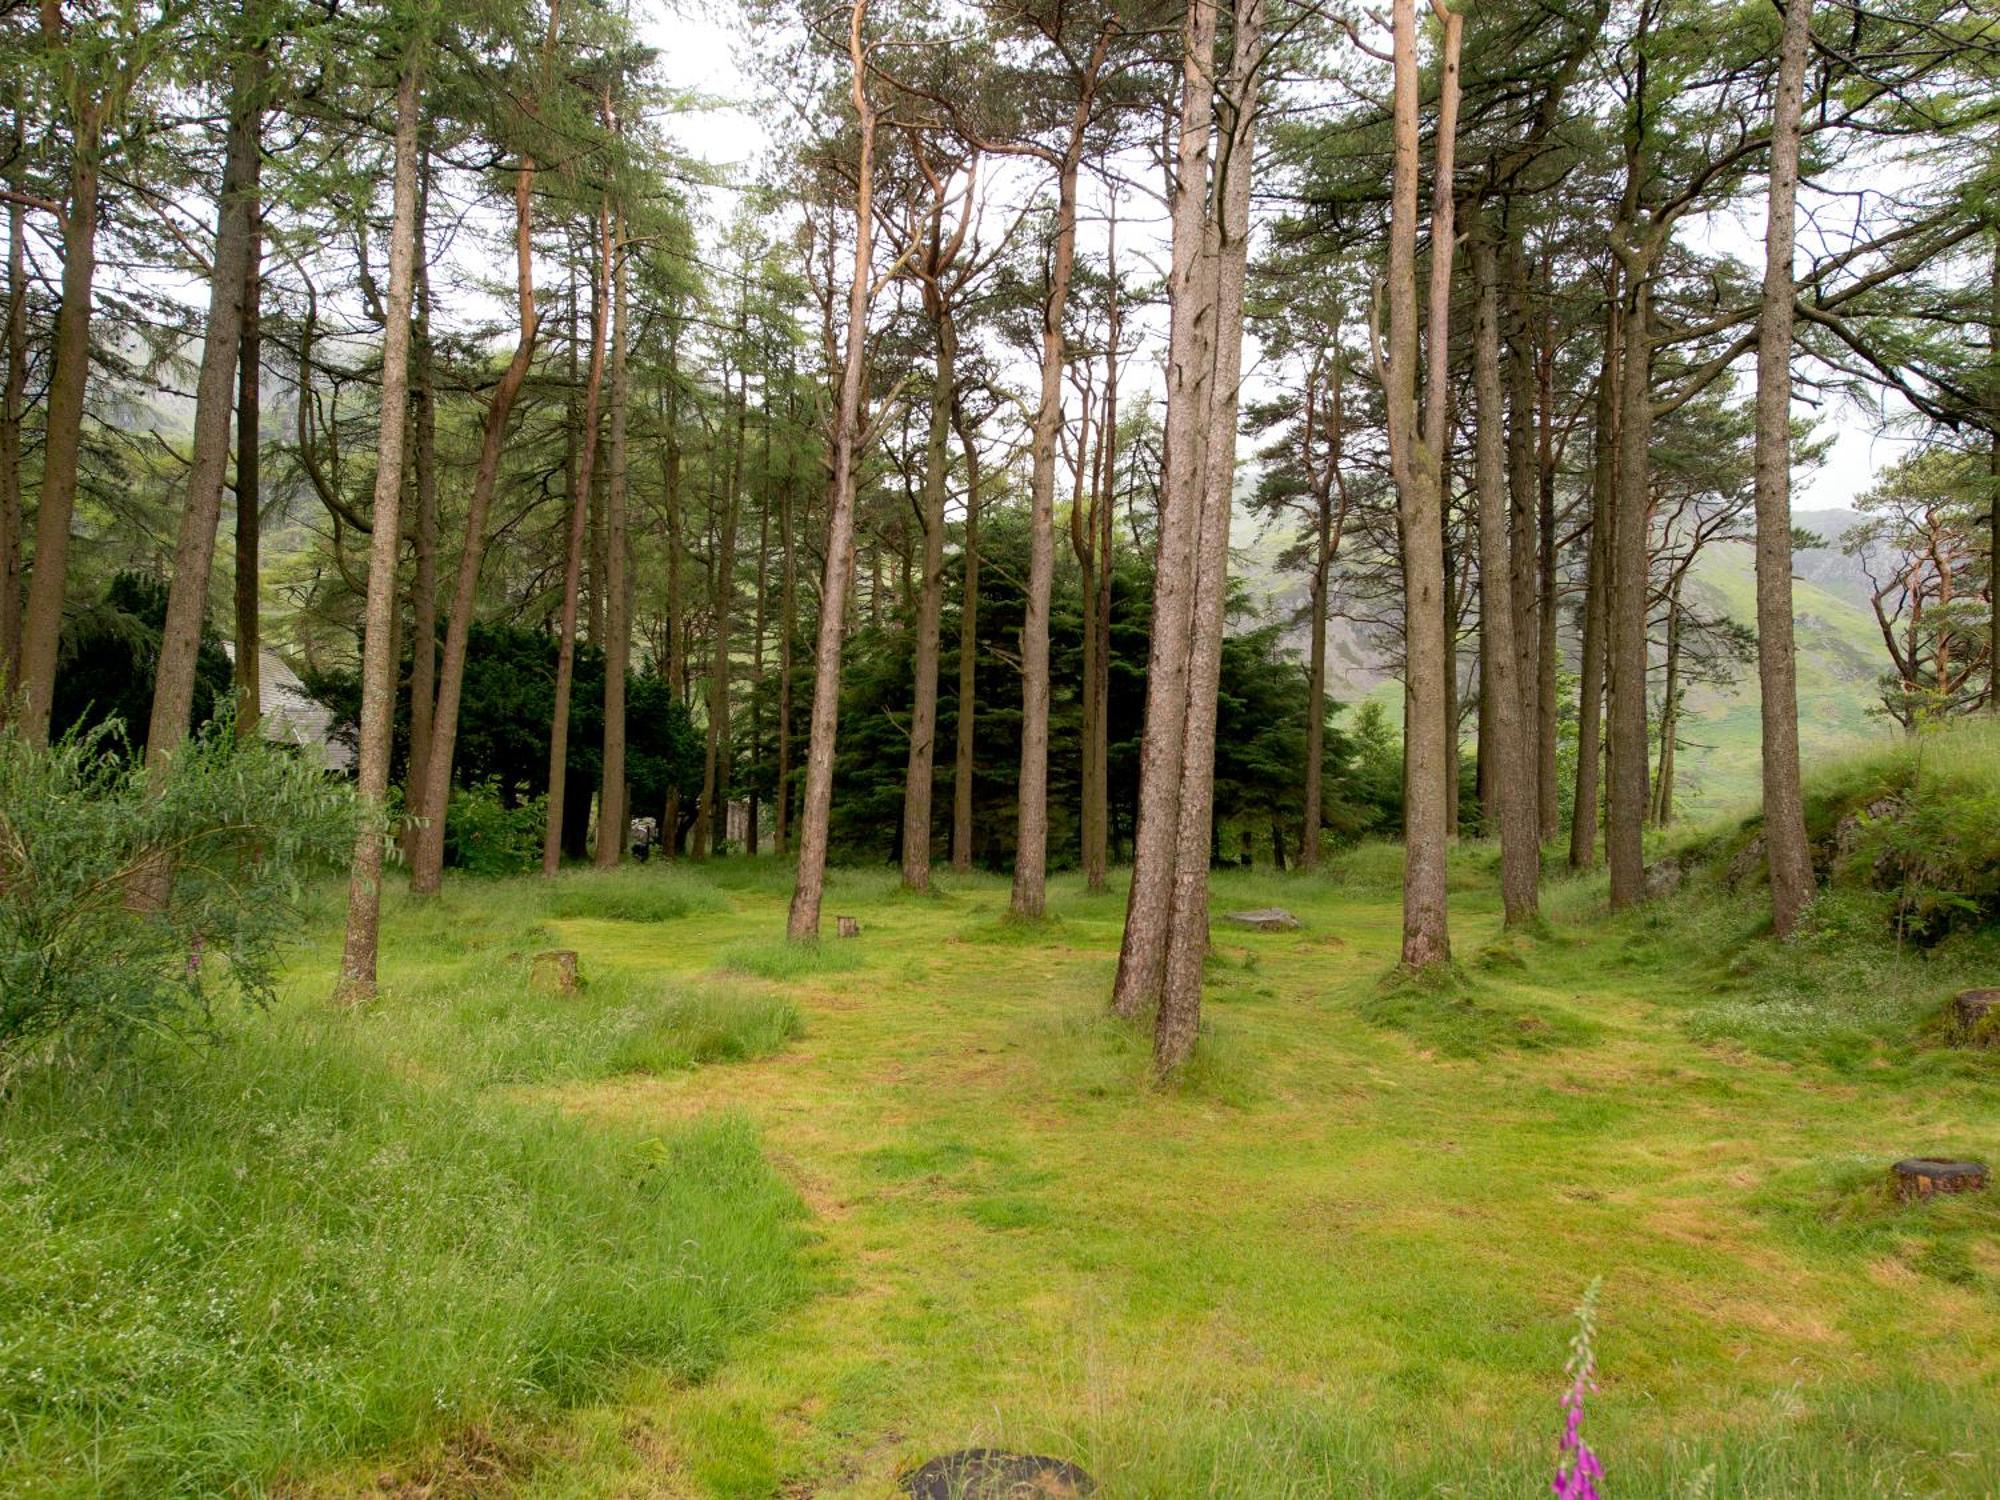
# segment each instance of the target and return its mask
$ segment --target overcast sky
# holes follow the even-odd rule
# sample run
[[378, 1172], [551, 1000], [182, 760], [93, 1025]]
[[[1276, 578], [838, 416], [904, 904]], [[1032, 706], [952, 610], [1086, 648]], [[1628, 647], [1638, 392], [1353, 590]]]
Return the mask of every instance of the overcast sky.
[[[709, 0], [699, 14], [669, 14], [659, 0], [645, 0], [642, 28], [660, 52], [663, 72], [670, 85], [714, 102], [678, 117], [671, 130], [681, 148], [706, 161], [751, 173], [761, 164], [767, 141], [751, 85], [737, 64], [738, 35], [735, 0]], [[1793, 508], [1803, 511], [1848, 508], [1880, 469], [1895, 461], [1910, 439], [1891, 429], [1878, 412], [1844, 402], [1836, 408], [1797, 407], [1800, 415], [1814, 419], [1833, 443], [1825, 465], [1815, 473], [1798, 475]], [[1708, 248], [1731, 250], [1754, 265], [1761, 261], [1762, 204], [1751, 203], [1748, 212], [1713, 217], [1698, 229]], [[709, 192], [707, 213], [714, 222], [725, 220], [734, 208], [733, 193]]]

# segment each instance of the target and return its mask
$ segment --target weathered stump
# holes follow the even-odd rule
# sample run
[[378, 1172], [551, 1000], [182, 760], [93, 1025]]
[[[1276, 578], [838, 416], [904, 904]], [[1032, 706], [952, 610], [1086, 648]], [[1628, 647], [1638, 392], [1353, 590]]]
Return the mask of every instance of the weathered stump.
[[860, 925], [857, 918], [838, 914], [835, 918], [837, 936], [841, 938], [857, 938], [860, 934]]
[[1065, 1460], [986, 1449], [968, 1449], [934, 1458], [904, 1478], [903, 1489], [914, 1500], [1071, 1500], [1091, 1494], [1095, 1487], [1091, 1477]]
[[1938, 1195], [1986, 1190], [1989, 1180], [1988, 1168], [1981, 1162], [1928, 1158], [1912, 1158], [1896, 1162], [1891, 1168], [1891, 1182], [1896, 1195], [1902, 1202], [1915, 1202]]
[[1264, 932], [1273, 932], [1298, 930], [1302, 925], [1296, 917], [1285, 909], [1273, 907], [1225, 914], [1225, 920], [1234, 925]]
[[575, 950], [555, 949], [537, 953], [531, 958], [530, 986], [545, 993], [565, 995], [576, 993], [580, 988], [578, 956]]
[[1960, 992], [1951, 1003], [1951, 1018], [1955, 1039], [1964, 1045], [2000, 1046], [2000, 988], [1975, 988]]

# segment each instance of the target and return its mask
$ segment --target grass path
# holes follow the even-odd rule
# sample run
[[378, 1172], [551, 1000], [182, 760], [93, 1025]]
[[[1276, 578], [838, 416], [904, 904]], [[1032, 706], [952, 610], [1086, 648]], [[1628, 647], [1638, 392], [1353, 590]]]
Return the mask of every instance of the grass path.
[[1572, 1304], [1602, 1277], [1601, 1387], [1588, 1420], [1619, 1495], [1865, 1496], [2000, 1494], [2000, 1219], [1968, 1203], [1897, 1215], [1878, 1202], [1878, 1173], [1893, 1156], [1942, 1149], [2000, 1154], [2000, 1097], [1987, 1078], [1886, 1063], [1871, 1077], [1689, 1040], [1678, 1018], [1708, 954], [1664, 955], [1645, 925], [1575, 927], [1531, 946], [1489, 947], [1497, 923], [1483, 880], [1467, 879], [1453, 914], [1474, 1001], [1385, 994], [1398, 913], [1392, 888], [1230, 874], [1218, 879], [1217, 911], [1277, 901], [1306, 920], [1298, 934], [1217, 934], [1203, 1063], [1182, 1091], [1147, 1089], [1143, 1042], [1102, 1018], [1123, 903], [1058, 881], [1046, 929], [1007, 925], [1004, 883], [976, 878], [920, 901], [873, 876], [839, 876], [827, 909], [859, 916], [863, 936], [803, 963], [783, 949], [780, 871], [717, 867], [728, 907], [653, 923], [573, 917], [553, 924], [591, 972], [640, 984], [769, 986], [804, 1012], [805, 1035], [775, 1055], [730, 1066], [537, 1088], [570, 1112], [650, 1129], [721, 1108], [745, 1112], [814, 1215], [817, 1292], [694, 1389], [636, 1375], [616, 1403], [578, 1414], [521, 1483], [527, 1495], [889, 1496], [899, 1473], [936, 1452], [986, 1443], [1061, 1454], [1099, 1476], [1106, 1497], [1528, 1495], [1544, 1492]]

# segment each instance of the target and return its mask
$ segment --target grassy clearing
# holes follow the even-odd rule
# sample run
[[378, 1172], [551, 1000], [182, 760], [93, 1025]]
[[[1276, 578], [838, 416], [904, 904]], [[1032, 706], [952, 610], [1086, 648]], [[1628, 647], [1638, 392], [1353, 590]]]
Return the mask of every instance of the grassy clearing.
[[[703, 1359], [604, 1340], [574, 1359], [579, 1384], [393, 1422], [286, 1456], [313, 1496], [380, 1494], [376, 1470], [338, 1457], [389, 1448], [394, 1484], [530, 1500], [625, 1495], [744, 1500], [800, 1495], [886, 1500], [907, 1468], [946, 1449], [990, 1443], [1060, 1453], [1096, 1474], [1105, 1498], [1529, 1496], [1545, 1492], [1572, 1303], [1601, 1276], [1600, 1387], [1587, 1420], [1620, 1496], [1843, 1500], [2000, 1493], [2000, 1215], [1991, 1199], [1899, 1208], [1882, 1187], [1888, 1161], [1910, 1153], [2000, 1156], [2000, 1056], [1950, 1051], [1920, 1025], [1974, 958], [1895, 950], [1878, 927], [1833, 928], [1775, 954], [1757, 935], [1756, 901], [1694, 880], [1684, 900], [1606, 920], [1601, 881], [1555, 881], [1544, 933], [1500, 938], [1487, 848], [1454, 855], [1454, 933], [1462, 967], [1444, 993], [1386, 986], [1399, 934], [1394, 850], [1371, 845], [1319, 877], [1228, 871], [1215, 880], [1217, 912], [1279, 903], [1303, 918], [1299, 932], [1216, 930], [1198, 1064], [1177, 1088], [1148, 1087], [1146, 1035], [1105, 1018], [1123, 897], [1055, 880], [1047, 924], [1007, 922], [1004, 879], [950, 880], [930, 899], [897, 893], [893, 872], [838, 872], [826, 909], [859, 917], [862, 935], [796, 956], [779, 943], [789, 882], [781, 866], [737, 860], [667, 878], [708, 890], [660, 921], [556, 915], [538, 883], [450, 887], [443, 908], [389, 907], [385, 999], [346, 1026], [357, 1048], [510, 1138], [526, 1122], [612, 1154], [718, 1115], [746, 1120], [811, 1213], [813, 1294], [802, 1299], [782, 1193], [742, 1221], [742, 1256], [770, 1253], [768, 1279], [706, 1286], [732, 1311]], [[738, 1064], [625, 1070], [618, 1049], [632, 1015], [697, 1038], [690, 996], [713, 1008]], [[525, 955], [556, 943], [581, 953], [586, 992], [562, 1001], [520, 984]], [[773, 1190], [749, 1157], [737, 1186], [708, 1188], [718, 1213]], [[22, 1476], [42, 1479], [79, 1439], [53, 1426]], [[316, 1002], [332, 957], [322, 945], [300, 962], [301, 994]], [[611, 1223], [545, 1229], [552, 1243], [602, 1245]], [[595, 879], [644, 884], [655, 868]]]
[[[522, 1497], [647, 1493], [748, 1499], [794, 1493], [885, 1500], [909, 1466], [952, 1447], [993, 1443], [1060, 1453], [1096, 1474], [1106, 1497], [1534, 1495], [1545, 1489], [1571, 1305], [1592, 1277], [1603, 1277], [1602, 1386], [1588, 1420], [1620, 1495], [1780, 1497], [1981, 1496], [2000, 1490], [2000, 1259], [1990, 1203], [1895, 1208], [1882, 1189], [1887, 1161], [1920, 1150], [2000, 1155], [2000, 1067], [1914, 1035], [1848, 1069], [1838, 1042], [1863, 999], [1837, 991], [1844, 971], [1936, 1007], [1936, 961], [1851, 934], [1819, 1007], [1806, 1006], [1781, 1046], [1749, 1005], [1767, 979], [1731, 973], [1758, 950], [1750, 904], [1709, 894], [1609, 922], [1601, 882], [1557, 882], [1545, 933], [1500, 939], [1487, 848], [1462, 849], [1452, 866], [1460, 972], [1445, 995], [1384, 986], [1397, 943], [1396, 851], [1376, 845], [1347, 853], [1326, 877], [1220, 874], [1216, 910], [1284, 904], [1306, 923], [1294, 934], [1215, 929], [1204, 1036], [1192, 1076], [1170, 1091], [1147, 1087], [1147, 1038], [1104, 1017], [1123, 899], [1057, 880], [1048, 923], [1009, 922], [1004, 881], [976, 876], [924, 901], [896, 894], [892, 875], [854, 874], [827, 908], [859, 916], [863, 935], [765, 979], [807, 1017], [801, 1041], [748, 1067], [560, 1086], [568, 1107], [612, 1124], [656, 1121], [722, 1103], [753, 1116], [824, 1230], [830, 1288], [769, 1328], [698, 1390], [655, 1381], [575, 1419], [567, 1457], [515, 1480]], [[788, 889], [768, 872], [722, 867], [735, 919], [592, 932], [597, 970], [699, 977], [776, 939]]]

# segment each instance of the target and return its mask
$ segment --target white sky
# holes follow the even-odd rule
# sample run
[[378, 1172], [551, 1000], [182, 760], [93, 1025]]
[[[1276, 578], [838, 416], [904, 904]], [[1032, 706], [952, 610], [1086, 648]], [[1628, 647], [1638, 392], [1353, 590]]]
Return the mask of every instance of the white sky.
[[[705, 161], [755, 174], [769, 142], [754, 97], [755, 89], [738, 64], [739, 27], [736, 0], [712, 0], [697, 14], [669, 13], [661, 0], [646, 0], [639, 22], [642, 32], [660, 52], [662, 72], [670, 85], [701, 97], [703, 104], [676, 119], [670, 129], [681, 148]], [[1815, 472], [1798, 474], [1793, 506], [1800, 511], [1848, 508], [1879, 471], [1899, 457], [1908, 441], [1883, 413], [1848, 402], [1816, 408], [1802, 404], [1796, 409], [1834, 439], [1825, 464]], [[1700, 232], [1711, 247], [1731, 250], [1754, 265], [1760, 260], [1761, 211], [1713, 216]], [[734, 210], [733, 193], [709, 190], [706, 215], [718, 225]], [[1144, 255], [1148, 250], [1142, 231], [1131, 233], [1121, 254]], [[1155, 204], [1129, 201], [1121, 212], [1140, 218], [1158, 214]], [[1158, 253], [1164, 255], [1164, 235], [1158, 235]], [[1085, 228], [1086, 252], [1092, 232]]]

